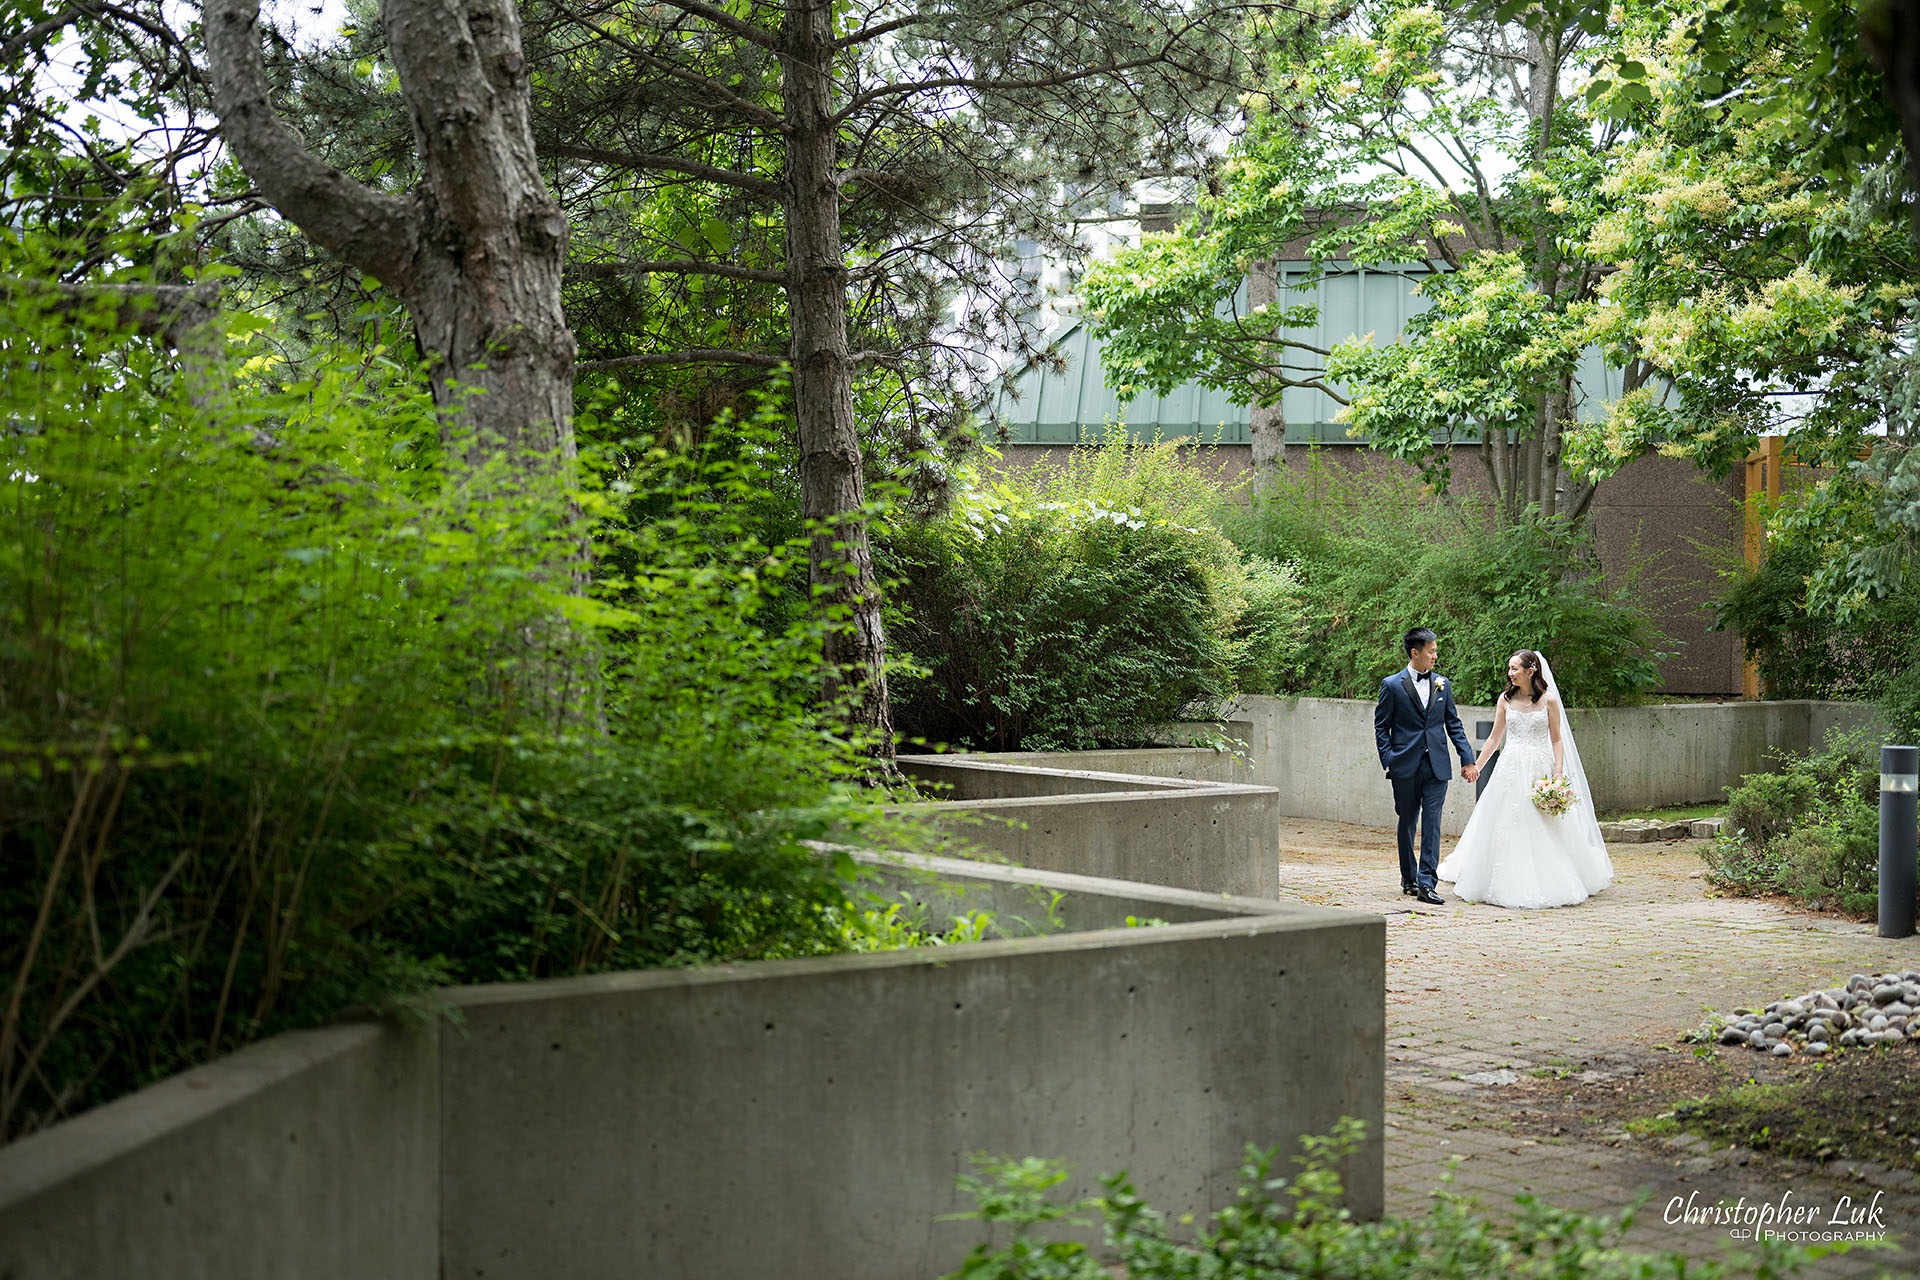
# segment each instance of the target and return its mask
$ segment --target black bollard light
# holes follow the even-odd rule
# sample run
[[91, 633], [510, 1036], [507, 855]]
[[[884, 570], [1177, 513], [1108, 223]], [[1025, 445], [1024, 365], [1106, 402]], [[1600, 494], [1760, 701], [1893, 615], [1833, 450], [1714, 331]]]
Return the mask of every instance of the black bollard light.
[[1916, 826], [1920, 821], [1920, 746], [1889, 745], [1881, 747], [1879, 855], [1879, 905], [1878, 936], [1892, 938], [1908, 937], [1915, 933], [1916, 858]]
[[[1481, 765], [1481, 771], [1477, 777], [1475, 785], [1476, 802], [1488, 784], [1493, 767], [1497, 760], [1497, 752], [1494, 758], [1488, 758], [1477, 752], [1475, 761]], [[1477, 743], [1483, 748], [1493, 729], [1493, 720], [1478, 720], [1475, 727]]]

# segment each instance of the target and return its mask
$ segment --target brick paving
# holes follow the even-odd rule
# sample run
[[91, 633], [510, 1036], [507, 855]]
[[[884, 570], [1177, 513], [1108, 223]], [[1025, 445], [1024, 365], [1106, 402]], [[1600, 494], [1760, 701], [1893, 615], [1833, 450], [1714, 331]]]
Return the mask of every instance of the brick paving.
[[1920, 1275], [1920, 1183], [1906, 1173], [1867, 1169], [1868, 1182], [1839, 1167], [1780, 1160], [1741, 1150], [1613, 1133], [1559, 1133], [1524, 1120], [1525, 1097], [1543, 1075], [1597, 1082], [1656, 1067], [1662, 1054], [1692, 1052], [1678, 1038], [1708, 1011], [1765, 1002], [1842, 982], [1851, 972], [1920, 968], [1920, 939], [1881, 940], [1870, 925], [1796, 912], [1764, 902], [1706, 897], [1697, 840], [1612, 849], [1617, 879], [1610, 889], [1575, 907], [1520, 912], [1458, 902], [1443, 882], [1444, 906], [1421, 906], [1400, 895], [1392, 832], [1300, 819], [1282, 819], [1280, 881], [1285, 898], [1378, 911], [1387, 918], [1387, 1210], [1398, 1215], [1420, 1214], [1451, 1160], [1458, 1159], [1453, 1185], [1499, 1213], [1523, 1190], [1559, 1207], [1616, 1213], [1648, 1194], [1627, 1242], [1633, 1247], [1677, 1249], [1701, 1258], [1722, 1257], [1728, 1228], [1663, 1222], [1670, 1199], [1695, 1194], [1699, 1204], [1746, 1201], [1817, 1207], [1823, 1224], [1837, 1206], [1869, 1204], [1876, 1191], [1889, 1238], [1912, 1237], [1915, 1249], [1827, 1258], [1805, 1273], [1813, 1276]]

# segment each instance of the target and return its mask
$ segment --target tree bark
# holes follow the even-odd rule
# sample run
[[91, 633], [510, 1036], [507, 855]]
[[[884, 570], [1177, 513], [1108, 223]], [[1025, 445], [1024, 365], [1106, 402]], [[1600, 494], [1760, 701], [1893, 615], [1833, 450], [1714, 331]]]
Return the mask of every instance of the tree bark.
[[893, 730], [885, 669], [886, 641], [866, 522], [861, 444], [851, 398], [852, 362], [847, 330], [847, 274], [842, 243], [834, 91], [834, 11], [831, 0], [789, 0], [779, 41], [788, 129], [784, 181], [791, 364], [800, 450], [803, 514], [811, 526], [810, 579], [817, 603], [828, 607], [829, 627], [825, 647], [828, 701], [866, 738], [863, 748], [885, 762], [894, 758]]
[[210, 0], [205, 9], [209, 62], [223, 134], [242, 166], [278, 211], [325, 248], [394, 289], [409, 311], [421, 349], [431, 358], [435, 400], [442, 408], [443, 437], [473, 466], [500, 457], [520, 466], [536, 455], [547, 474], [566, 474], [573, 464], [572, 383], [575, 343], [562, 312], [560, 286], [567, 234], [566, 220], [538, 174], [529, 119], [530, 106], [518, 17], [510, 0], [384, 0], [382, 19], [422, 160], [425, 181], [405, 198], [372, 191], [312, 156], [273, 110], [260, 64], [257, 0]]
[[[1558, 98], [1560, 66], [1564, 43], [1560, 30], [1544, 25], [1545, 17], [1540, 18], [1542, 26], [1527, 29], [1527, 55], [1531, 65], [1527, 108], [1536, 128], [1531, 165], [1535, 173], [1544, 177]], [[1519, 506], [1535, 505], [1543, 516], [1550, 515], [1557, 478], [1552, 460], [1558, 452], [1551, 437], [1557, 429], [1558, 408], [1554, 391], [1543, 387], [1533, 435], [1524, 446], [1524, 495]], [[1533, 237], [1535, 286], [1553, 306], [1559, 282], [1554, 240], [1545, 218], [1539, 219]]]
[[[1899, 121], [1907, 155], [1907, 173], [1910, 187], [1920, 196], [1920, 0], [1889, 0], [1864, 10], [1862, 25], [1863, 38], [1871, 57], [1883, 73], [1883, 92]], [[1920, 200], [1912, 206], [1912, 224], [1916, 239], [1920, 239]]]
[[[1251, 410], [1250, 432], [1252, 493], [1256, 499], [1266, 495], [1276, 487], [1283, 473], [1286, 444], [1284, 410], [1279, 400], [1268, 406], [1257, 399]], [[1252, 262], [1248, 276], [1248, 300], [1250, 310], [1277, 305], [1279, 291], [1278, 260], [1270, 258]]]

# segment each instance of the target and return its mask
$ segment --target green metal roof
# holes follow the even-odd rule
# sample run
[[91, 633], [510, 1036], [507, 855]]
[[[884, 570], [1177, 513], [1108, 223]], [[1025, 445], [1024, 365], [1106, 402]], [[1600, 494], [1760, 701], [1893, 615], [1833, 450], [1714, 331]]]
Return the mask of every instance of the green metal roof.
[[[1108, 382], [1097, 342], [1083, 318], [1073, 317], [1053, 338], [1067, 365], [1064, 373], [1040, 366], [1019, 378], [1016, 393], [997, 396], [994, 407], [1013, 443], [1072, 444], [1096, 442], [1109, 423], [1123, 423], [1135, 437], [1192, 438], [1201, 443], [1247, 443], [1250, 437], [1251, 406], [1232, 404], [1225, 392], [1188, 382], [1159, 397], [1145, 392], [1124, 405]], [[1304, 288], [1288, 290], [1284, 286], [1307, 276], [1308, 262], [1282, 263], [1282, 300], [1290, 305], [1314, 304], [1319, 318], [1312, 328], [1286, 331], [1286, 335], [1322, 348], [1371, 333], [1376, 344], [1397, 340], [1409, 319], [1431, 304], [1413, 291], [1421, 267], [1368, 269], [1355, 267], [1341, 268]], [[1333, 420], [1340, 404], [1318, 390], [1295, 388], [1285, 391], [1281, 405], [1288, 443], [1350, 442], [1346, 426]], [[1578, 411], [1582, 420], [1598, 416], [1600, 405], [1591, 392], [1606, 398], [1619, 394], [1620, 378], [1594, 349], [1582, 361], [1575, 381], [1589, 392]], [[1247, 293], [1243, 285], [1233, 304], [1244, 310]]]

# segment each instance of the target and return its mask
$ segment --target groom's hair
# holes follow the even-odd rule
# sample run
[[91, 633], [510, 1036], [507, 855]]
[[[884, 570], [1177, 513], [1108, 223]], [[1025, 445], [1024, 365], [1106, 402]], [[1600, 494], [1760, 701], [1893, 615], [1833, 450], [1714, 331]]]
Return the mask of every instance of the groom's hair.
[[1437, 640], [1437, 635], [1432, 629], [1422, 626], [1410, 629], [1403, 638], [1403, 642], [1406, 653], [1410, 655], [1417, 649]]

